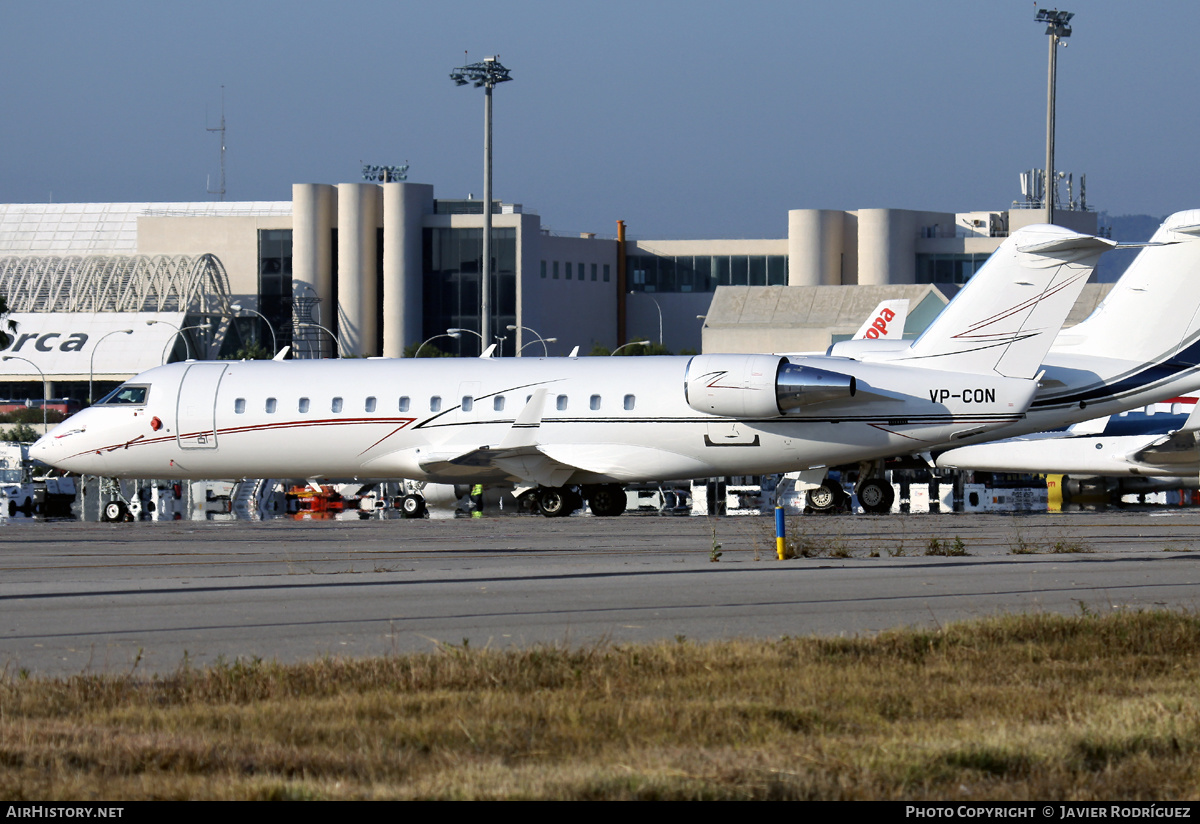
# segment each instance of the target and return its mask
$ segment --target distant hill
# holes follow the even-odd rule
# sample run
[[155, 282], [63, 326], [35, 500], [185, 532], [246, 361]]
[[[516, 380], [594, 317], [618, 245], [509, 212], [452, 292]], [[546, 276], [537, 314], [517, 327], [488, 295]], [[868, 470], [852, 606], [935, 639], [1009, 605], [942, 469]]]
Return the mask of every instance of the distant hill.
[[[1101, 211], [1098, 216], [1100, 228], [1110, 230], [1110, 237], [1119, 242], [1147, 242], [1167, 216], [1158, 217], [1147, 215], [1126, 215], [1113, 217]], [[1103, 255], [1092, 280], [1101, 283], [1111, 283], [1117, 281], [1134, 258], [1139, 250], [1133, 249], [1111, 251]]]

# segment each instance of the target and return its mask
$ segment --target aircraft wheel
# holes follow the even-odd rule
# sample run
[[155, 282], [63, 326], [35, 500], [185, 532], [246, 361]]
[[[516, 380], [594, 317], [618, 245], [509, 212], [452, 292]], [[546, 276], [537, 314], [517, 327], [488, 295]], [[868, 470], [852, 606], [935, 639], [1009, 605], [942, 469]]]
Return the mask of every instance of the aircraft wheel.
[[15, 500], [10, 499], [8, 503], [8, 513], [9, 517], [15, 517], [18, 510], [16, 504]]
[[807, 505], [817, 512], [825, 512], [832, 511], [840, 500], [838, 485], [829, 480], [825, 480], [820, 487], [807, 491]]
[[405, 518], [422, 518], [426, 512], [426, 506], [423, 497], [416, 495], [406, 495], [401, 499], [400, 506], [401, 511]]
[[627, 500], [625, 492], [623, 487], [617, 484], [609, 484], [593, 488], [588, 496], [588, 502], [594, 516], [606, 517], [617, 516], [625, 512]]
[[890, 511], [894, 501], [894, 491], [889, 483], [881, 479], [872, 479], [863, 483], [858, 492], [859, 501], [866, 512], [875, 513], [885, 513]]
[[543, 488], [539, 491], [538, 503], [542, 513], [545, 517], [565, 517], [573, 511], [571, 504], [572, 492], [559, 486], [554, 488]]
[[106, 522], [120, 522], [126, 520], [127, 510], [125, 504], [121, 501], [111, 501], [104, 505], [102, 513], [102, 520]]

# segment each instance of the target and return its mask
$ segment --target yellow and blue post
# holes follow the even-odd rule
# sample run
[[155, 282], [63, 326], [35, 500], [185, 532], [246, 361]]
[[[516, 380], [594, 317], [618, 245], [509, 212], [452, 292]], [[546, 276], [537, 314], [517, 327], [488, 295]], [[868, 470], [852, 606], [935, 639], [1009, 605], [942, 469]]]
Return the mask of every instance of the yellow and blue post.
[[776, 505], [775, 510], [776, 541], [777, 547], [777, 555], [779, 560], [785, 560], [786, 556], [785, 543], [785, 529], [784, 508], [780, 505]]

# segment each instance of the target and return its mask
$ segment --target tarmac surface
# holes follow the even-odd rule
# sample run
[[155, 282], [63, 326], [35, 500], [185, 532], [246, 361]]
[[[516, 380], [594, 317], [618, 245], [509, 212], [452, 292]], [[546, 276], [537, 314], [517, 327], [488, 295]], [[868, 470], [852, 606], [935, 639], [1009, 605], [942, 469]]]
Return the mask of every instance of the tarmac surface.
[[[512, 517], [471, 520], [266, 521], [100, 524], [14, 520], [0, 523], [0, 658], [6, 674], [157, 673], [250, 657], [284, 661], [432, 650], [443, 644], [506, 647], [540, 643], [566, 645], [819, 634], [863, 634], [903, 625], [938, 626], [950, 621], [1014, 611], [1075, 613], [1158, 608], [1195, 610], [1200, 602], [1200, 509], [1148, 509], [1136, 511], [1018, 516], [968, 514], [810, 517], [789, 518], [789, 529], [813, 557], [776, 561], [772, 517]], [[953, 550], [958, 538], [967, 556], [926, 555], [931, 537]]]

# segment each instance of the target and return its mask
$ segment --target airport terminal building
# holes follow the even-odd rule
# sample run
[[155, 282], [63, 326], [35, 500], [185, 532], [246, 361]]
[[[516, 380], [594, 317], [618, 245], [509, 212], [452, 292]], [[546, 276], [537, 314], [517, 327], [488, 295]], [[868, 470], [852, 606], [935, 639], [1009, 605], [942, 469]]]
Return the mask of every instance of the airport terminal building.
[[[115, 383], [168, 360], [245, 356], [249, 351], [291, 346], [292, 357], [368, 356], [400, 357], [423, 342], [456, 355], [480, 352], [478, 313], [484, 204], [478, 199], [438, 199], [432, 185], [416, 183], [294, 184], [291, 202], [0, 204], [0, 287], [18, 327], [0, 362], [0, 397], [41, 399], [44, 377], [48, 396], [82, 402]], [[764, 239], [630, 240], [614, 219], [614, 234], [555, 235], [518, 204], [495, 202], [492, 209], [491, 324], [499, 356], [582, 353], [635, 340], [661, 341], [670, 351], [813, 351], [851, 334], [879, 299], [910, 297], [909, 337], [915, 336], [1012, 230], [1041, 219], [1038, 210], [957, 213], [886, 209], [847, 211], [803, 209], [787, 212], [785, 237]], [[1095, 212], [1064, 210], [1057, 221], [1080, 231], [1095, 232]]]

